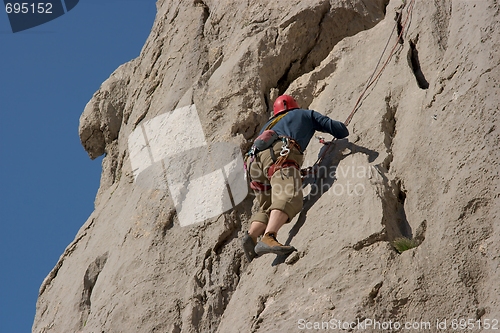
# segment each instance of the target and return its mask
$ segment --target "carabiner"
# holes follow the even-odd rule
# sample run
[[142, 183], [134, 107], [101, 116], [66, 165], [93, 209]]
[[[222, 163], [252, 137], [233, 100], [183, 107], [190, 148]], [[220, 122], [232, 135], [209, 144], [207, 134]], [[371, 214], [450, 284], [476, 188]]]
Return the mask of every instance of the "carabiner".
[[290, 152], [290, 148], [289, 150], [288, 146], [282, 146], [280, 154], [280, 156], [287, 156]]

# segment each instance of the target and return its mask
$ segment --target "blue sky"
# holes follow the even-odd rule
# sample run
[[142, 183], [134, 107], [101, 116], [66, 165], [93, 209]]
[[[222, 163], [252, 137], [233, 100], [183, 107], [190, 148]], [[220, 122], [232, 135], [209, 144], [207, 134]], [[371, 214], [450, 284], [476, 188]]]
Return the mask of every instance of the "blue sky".
[[37, 27], [13, 34], [4, 8], [0, 13], [0, 248], [1, 257], [0, 292], [0, 333], [31, 332], [38, 290], [42, 282], [93, 210], [93, 203], [99, 184], [101, 168], [101, 158], [91, 161], [82, 147], [78, 135], [79, 118], [86, 104], [100, 85], [120, 65], [138, 56], [150, 32], [156, 12], [156, 0], [81, 0], [75, 8], [59, 18]]

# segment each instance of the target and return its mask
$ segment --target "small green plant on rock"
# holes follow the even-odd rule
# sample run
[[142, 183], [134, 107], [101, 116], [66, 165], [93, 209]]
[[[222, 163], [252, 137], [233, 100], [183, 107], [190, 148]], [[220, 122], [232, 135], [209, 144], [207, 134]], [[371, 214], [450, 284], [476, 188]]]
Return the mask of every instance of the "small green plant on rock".
[[392, 244], [396, 250], [400, 253], [416, 247], [420, 244], [414, 239], [410, 239], [405, 237], [401, 237], [396, 239], [392, 242]]

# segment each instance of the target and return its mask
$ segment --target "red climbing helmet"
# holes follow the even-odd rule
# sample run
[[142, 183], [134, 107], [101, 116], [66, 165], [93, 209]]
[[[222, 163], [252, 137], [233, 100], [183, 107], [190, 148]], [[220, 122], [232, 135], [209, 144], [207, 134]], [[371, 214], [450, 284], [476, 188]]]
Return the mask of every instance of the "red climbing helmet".
[[299, 108], [299, 106], [295, 99], [292, 96], [288, 95], [280, 95], [275, 101], [273, 107], [274, 115], [276, 115], [281, 112]]

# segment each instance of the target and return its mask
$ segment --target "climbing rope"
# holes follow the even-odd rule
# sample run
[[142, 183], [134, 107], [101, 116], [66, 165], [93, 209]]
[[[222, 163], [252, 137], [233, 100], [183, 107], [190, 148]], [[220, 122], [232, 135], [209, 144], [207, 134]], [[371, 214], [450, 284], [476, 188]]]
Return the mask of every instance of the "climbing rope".
[[392, 58], [396, 51], [397, 47], [401, 45], [400, 41], [402, 40], [403, 35], [406, 31], [407, 25], [409, 23], [412, 16], [415, 0], [409, 0], [407, 11], [407, 15], [405, 20], [401, 27], [397, 40], [385, 62], [376, 75], [377, 70], [391, 40], [395, 30], [400, 22], [402, 14], [402, 11], [398, 13], [398, 15], [396, 18], [396, 22], [392, 30], [388, 40], [381, 55], [373, 72], [370, 77], [366, 82], [365, 87], [357, 100], [352, 111], [344, 123], [347, 127], [348, 126], [357, 110], [358, 110], [362, 99], [368, 90], [378, 79], [382, 74], [384, 70]]
[[[379, 58], [374, 70], [366, 82], [364, 88], [356, 102], [351, 112], [344, 123], [347, 127], [349, 125], [354, 115], [359, 109], [362, 100], [369, 88], [378, 81], [384, 70], [392, 58], [396, 51], [397, 47], [401, 45], [402, 38], [406, 31], [411, 19], [413, 11], [415, 0], [410, 0], [406, 11], [407, 13], [405, 20], [402, 25], [401, 20], [403, 10], [401, 10], [396, 18], [396, 22], [393, 28], [381, 55]], [[305, 176], [312, 172], [314, 172], [316, 167], [321, 163], [333, 145], [335, 138], [329, 142], [325, 141], [323, 137], [316, 137], [322, 144], [327, 146], [312, 166], [301, 170], [302, 175]], [[401, 24], [401, 28], [397, 39], [387, 58], [380, 69], [378, 70], [380, 64], [386, 52], [392, 38], [398, 26], [398, 24]], [[406, 5], [404, 0], [404, 5]]]

